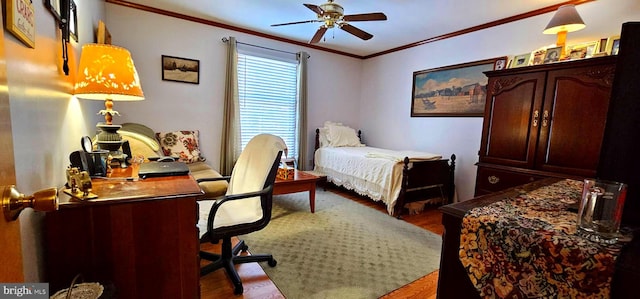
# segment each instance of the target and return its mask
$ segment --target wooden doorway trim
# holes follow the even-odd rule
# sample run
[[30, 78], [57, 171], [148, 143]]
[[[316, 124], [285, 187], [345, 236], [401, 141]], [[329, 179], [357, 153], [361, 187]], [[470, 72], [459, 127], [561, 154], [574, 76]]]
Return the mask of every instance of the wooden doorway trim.
[[[12, 185], [16, 183], [12, 131], [7, 79], [4, 30], [0, 30], [0, 87], [5, 87], [0, 89], [0, 185]], [[5, 218], [0, 216], [0, 239], [2, 243], [2, 251], [0, 255], [0, 282], [24, 282], [24, 278], [20, 231], [20, 226], [19, 221], [6, 222]], [[0, 13], [0, 21], [4, 17]]]

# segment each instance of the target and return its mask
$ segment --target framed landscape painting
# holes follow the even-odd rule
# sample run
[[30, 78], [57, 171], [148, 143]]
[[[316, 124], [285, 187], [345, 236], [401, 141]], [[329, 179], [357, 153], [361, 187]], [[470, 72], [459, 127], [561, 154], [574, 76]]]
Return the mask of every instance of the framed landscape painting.
[[456, 116], [483, 116], [486, 97], [487, 84], [488, 80], [483, 72], [493, 70], [497, 60], [506, 59], [503, 57], [489, 59], [420, 71], [413, 72], [413, 83], [411, 109], [411, 117]]
[[190, 59], [170, 56], [162, 55], [162, 80], [169, 81], [184, 82], [186, 83], [199, 84], [199, 60]]

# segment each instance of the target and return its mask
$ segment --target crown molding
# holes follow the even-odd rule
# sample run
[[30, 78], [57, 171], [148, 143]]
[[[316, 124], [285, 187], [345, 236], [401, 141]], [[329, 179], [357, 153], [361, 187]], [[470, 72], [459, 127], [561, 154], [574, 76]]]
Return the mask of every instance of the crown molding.
[[572, 0], [549, 6], [539, 9], [516, 15], [460, 30], [433, 37], [416, 42], [394, 48], [365, 56], [357, 55], [341, 51], [326, 48], [315, 45], [276, 36], [235, 26], [200, 18], [134, 3], [124, 0], [106, 0], [104, 2], [167, 16], [185, 20], [202, 24], [235, 31], [287, 43], [350, 57], [362, 59], [367, 59], [407, 49], [442, 40], [494, 27], [555, 11], [561, 6], [569, 4], [579, 5], [595, 1], [597, 0]]

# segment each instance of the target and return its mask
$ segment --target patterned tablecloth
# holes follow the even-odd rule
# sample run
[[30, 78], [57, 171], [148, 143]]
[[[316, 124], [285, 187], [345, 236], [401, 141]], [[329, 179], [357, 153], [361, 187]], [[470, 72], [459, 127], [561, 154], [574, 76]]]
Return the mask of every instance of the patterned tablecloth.
[[580, 200], [583, 182], [573, 180], [563, 180], [556, 183], [485, 206], [470, 210], [463, 219], [460, 238], [460, 260], [473, 284], [484, 298], [608, 298], [616, 259], [620, 252], [621, 244], [607, 245], [592, 242], [575, 234], [577, 214], [567, 209], [568, 205]]

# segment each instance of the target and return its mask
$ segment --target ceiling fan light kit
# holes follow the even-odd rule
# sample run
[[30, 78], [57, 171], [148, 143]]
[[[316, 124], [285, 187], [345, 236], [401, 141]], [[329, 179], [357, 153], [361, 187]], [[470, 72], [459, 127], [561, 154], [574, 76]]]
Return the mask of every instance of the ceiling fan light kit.
[[388, 20], [385, 14], [380, 12], [349, 15], [344, 15], [344, 11], [343, 7], [332, 0], [328, 0], [328, 2], [320, 5], [308, 4], [302, 4], [317, 14], [317, 19], [311, 20], [293, 22], [270, 25], [273, 26], [278, 26], [318, 22], [323, 23], [318, 29], [310, 41], [311, 44], [319, 42], [322, 38], [327, 30], [327, 29], [337, 27], [355, 36], [364, 40], [369, 40], [374, 36], [352, 25], [348, 24], [348, 22], [362, 21], [379, 21]]

